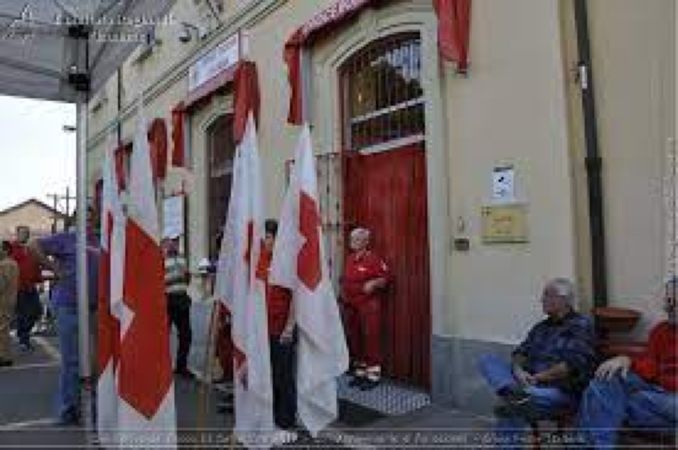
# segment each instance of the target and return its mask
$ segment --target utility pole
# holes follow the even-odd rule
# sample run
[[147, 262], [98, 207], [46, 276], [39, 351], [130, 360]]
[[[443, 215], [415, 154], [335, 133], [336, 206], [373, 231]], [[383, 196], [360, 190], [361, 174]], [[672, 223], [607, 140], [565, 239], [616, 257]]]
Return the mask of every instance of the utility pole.
[[[70, 214], [70, 201], [75, 200], [75, 196], [71, 196], [70, 189], [69, 187], [66, 187], [66, 191], [65, 195], [58, 194], [47, 194], [48, 198], [52, 199], [53, 208], [55, 212], [53, 214], [52, 234], [57, 233], [59, 213], [69, 216]], [[61, 201], [65, 201], [65, 213], [60, 210]]]

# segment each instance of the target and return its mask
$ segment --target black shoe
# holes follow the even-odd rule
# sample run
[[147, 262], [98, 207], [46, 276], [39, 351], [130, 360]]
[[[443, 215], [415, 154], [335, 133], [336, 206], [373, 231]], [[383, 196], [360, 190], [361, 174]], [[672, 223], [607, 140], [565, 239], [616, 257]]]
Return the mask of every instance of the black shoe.
[[375, 388], [380, 384], [380, 380], [375, 380], [365, 379], [365, 380], [360, 387], [361, 392], [362, 391], [367, 391], [371, 390]]
[[196, 378], [195, 374], [189, 370], [184, 368], [185, 369], [175, 369], [174, 374], [178, 375], [183, 378], [188, 380], [192, 380]]
[[220, 414], [231, 414], [234, 412], [234, 408], [233, 403], [232, 401], [222, 401], [217, 404], [217, 413]]
[[212, 382], [213, 384], [218, 385], [230, 383], [232, 380], [224, 376], [221, 377], [216, 379], [215, 378]]
[[0, 367], [8, 367], [13, 365], [13, 360], [9, 359], [0, 358]]
[[510, 389], [500, 395], [509, 405], [513, 405], [515, 406], [527, 404], [530, 400], [530, 394], [519, 388], [517, 389]]
[[353, 375], [352, 379], [348, 382], [349, 387], [356, 387], [360, 388], [367, 380], [366, 377], [361, 377]]
[[69, 411], [61, 415], [54, 423], [55, 426], [63, 427], [70, 426], [79, 426], [81, 423], [81, 418], [79, 413], [70, 409]]

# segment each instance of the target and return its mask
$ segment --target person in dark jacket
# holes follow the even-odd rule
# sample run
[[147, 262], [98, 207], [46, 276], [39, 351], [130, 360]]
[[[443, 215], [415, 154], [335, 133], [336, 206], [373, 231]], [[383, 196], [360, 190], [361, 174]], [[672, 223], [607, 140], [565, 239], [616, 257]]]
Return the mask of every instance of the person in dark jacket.
[[[277, 221], [269, 219], [265, 223], [265, 239], [257, 270], [257, 276], [266, 282], [266, 298], [269, 336], [270, 340], [271, 368], [273, 391], [274, 419], [277, 426], [284, 430], [289, 430], [295, 427], [296, 423], [296, 325], [292, 303], [292, 295], [288, 289], [268, 283], [269, 272], [274, 244], [278, 226]], [[296, 435], [287, 439], [296, 441]]]
[[510, 362], [493, 355], [483, 355], [478, 362], [479, 371], [491, 388], [501, 399], [495, 411], [497, 417], [498, 442], [508, 448], [519, 448], [523, 433], [528, 425], [538, 420], [551, 418], [564, 410], [576, 408], [580, 396], [592, 375], [595, 364], [595, 334], [592, 320], [574, 310], [575, 292], [573, 283], [569, 279], [557, 278], [547, 282], [541, 297], [542, 308], [547, 318], [536, 324], [529, 332], [526, 339], [513, 351]]

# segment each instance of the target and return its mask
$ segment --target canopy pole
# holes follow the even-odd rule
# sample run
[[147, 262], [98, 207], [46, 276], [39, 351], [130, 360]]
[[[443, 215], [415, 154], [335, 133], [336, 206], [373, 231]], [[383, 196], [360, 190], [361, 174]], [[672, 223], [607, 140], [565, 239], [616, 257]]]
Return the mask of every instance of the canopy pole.
[[89, 310], [88, 288], [87, 253], [86, 249], [87, 243], [87, 169], [86, 161], [87, 117], [87, 108], [84, 100], [80, 100], [76, 105], [77, 124], [76, 128], [77, 136], [76, 156], [77, 200], [77, 276], [78, 283], [77, 290], [79, 334], [78, 336], [80, 369], [81, 378], [88, 380], [91, 376]]

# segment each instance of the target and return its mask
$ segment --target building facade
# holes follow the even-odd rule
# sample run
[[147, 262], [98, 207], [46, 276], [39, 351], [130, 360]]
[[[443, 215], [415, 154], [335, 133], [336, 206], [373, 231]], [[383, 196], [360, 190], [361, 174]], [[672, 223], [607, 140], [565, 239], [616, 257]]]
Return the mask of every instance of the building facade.
[[16, 232], [18, 227], [28, 227], [31, 231], [32, 237], [36, 237], [45, 236], [64, 229], [67, 216], [64, 214], [35, 199], [31, 199], [0, 211], [0, 239], [7, 240], [12, 240], [16, 238]]
[[[658, 317], [662, 281], [670, 270], [670, 153], [675, 150], [676, 6], [673, 0], [587, 0], [593, 80], [582, 80], [574, 0], [472, 1], [470, 27], [470, 67], [464, 75], [439, 57], [437, 45], [438, 19], [429, 0], [379, 1], [357, 11], [351, 20], [327, 29], [304, 52], [306, 106], [319, 172], [323, 221], [335, 280], [340, 276], [346, 230], [360, 223], [373, 229], [376, 247], [394, 269], [395, 281], [386, 309], [384, 342], [387, 354], [387, 374], [430, 392], [434, 400], [451, 400], [461, 407], [487, 411], [490, 396], [475, 373], [474, 360], [483, 351], [506, 353], [542, 315], [538, 300], [543, 284], [551, 277], [570, 277], [579, 285], [579, 308], [587, 312], [594, 306], [586, 158], [587, 145], [581, 87], [595, 85], [597, 137], [602, 163], [604, 237], [608, 303], [642, 310], [644, 317], [636, 332], [640, 338]], [[133, 139], [136, 100], [143, 93], [148, 119], [165, 119], [168, 143], [178, 120], [171, 115], [181, 105], [186, 176], [164, 181], [162, 196], [183, 196], [172, 220], [183, 232], [191, 266], [216, 252], [214, 239], [226, 214], [234, 149], [231, 137], [233, 101], [229, 72], [234, 61], [245, 58], [257, 63], [262, 100], [258, 136], [264, 170], [267, 215], [278, 216], [299, 128], [286, 124], [290, 91], [283, 55], [284, 44], [295, 30], [335, 4], [336, 0], [292, 1], [277, 0], [217, 1], [177, 1], [171, 12], [176, 24], [155, 29], [155, 40], [137, 51], [89, 103], [88, 175], [94, 190], [108, 137], [115, 132], [123, 143]]]

